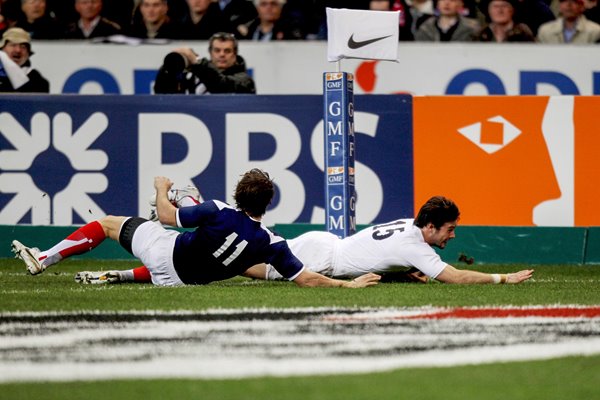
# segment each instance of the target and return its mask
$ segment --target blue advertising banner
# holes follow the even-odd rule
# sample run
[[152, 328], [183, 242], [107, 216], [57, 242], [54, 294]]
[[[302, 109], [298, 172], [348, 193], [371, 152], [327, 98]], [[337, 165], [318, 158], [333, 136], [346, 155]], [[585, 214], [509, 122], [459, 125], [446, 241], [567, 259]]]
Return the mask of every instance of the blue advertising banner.
[[[212, 95], [208, 96], [35, 95], [27, 96], [1, 95], [0, 100], [0, 224], [67, 225], [84, 223], [108, 215], [149, 215], [148, 197], [153, 193], [153, 176], [160, 175], [171, 177], [176, 188], [195, 183], [205, 199], [215, 198], [231, 202], [234, 185], [244, 171], [256, 167], [269, 171], [277, 186], [277, 195], [265, 218], [265, 223], [324, 223], [323, 98], [317, 95], [293, 96]], [[396, 218], [413, 216], [412, 98], [407, 95], [355, 96], [356, 171], [357, 181], [357, 224], [384, 222]]]
[[356, 230], [355, 206], [356, 202], [355, 179], [355, 149], [353, 79], [352, 75], [344, 72], [324, 73], [324, 122], [325, 173], [325, 193], [326, 215], [325, 224], [326, 230], [342, 238], [354, 234]]

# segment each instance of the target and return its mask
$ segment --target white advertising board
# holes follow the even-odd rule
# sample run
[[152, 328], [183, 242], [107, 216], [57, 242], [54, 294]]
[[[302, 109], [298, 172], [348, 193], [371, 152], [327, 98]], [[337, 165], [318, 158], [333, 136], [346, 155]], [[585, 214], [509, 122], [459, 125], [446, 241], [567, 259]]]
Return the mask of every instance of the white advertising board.
[[[600, 94], [600, 48], [596, 45], [577, 46], [572, 45], [454, 43], [400, 43], [398, 62], [377, 62], [361, 60], [341, 60], [341, 71], [355, 73], [355, 94], [380, 94], [404, 92], [419, 95], [465, 94], [470, 95], [502, 94], [513, 95], [529, 94], [552, 95], [587, 95]], [[61, 41], [57, 42], [34, 42], [32, 63], [51, 82], [51, 93], [116, 94], [151, 94], [152, 80], [165, 55], [176, 47], [187, 46], [194, 48], [201, 56], [207, 56], [207, 42], [176, 42], [158, 45], [141, 45], [97, 44]], [[258, 94], [322, 94], [322, 72], [337, 70], [337, 65], [326, 61], [327, 42], [284, 42], [268, 43], [240, 42], [240, 51], [256, 81]]]

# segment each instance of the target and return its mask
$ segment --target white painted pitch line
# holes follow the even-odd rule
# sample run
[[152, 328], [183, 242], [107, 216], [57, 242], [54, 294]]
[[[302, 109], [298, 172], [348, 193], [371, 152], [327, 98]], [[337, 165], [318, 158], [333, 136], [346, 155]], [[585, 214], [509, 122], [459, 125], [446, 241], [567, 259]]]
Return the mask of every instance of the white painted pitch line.
[[[148, 316], [152, 319], [128, 323], [121, 319], [117, 322], [94, 322], [89, 315], [110, 316], [116, 313], [85, 313], [86, 320], [79, 323], [69, 318], [64, 321], [5, 322], [0, 327], [5, 330], [0, 346], [5, 359], [0, 359], [0, 381], [54, 380], [58, 381], [139, 378], [239, 378], [265, 376], [288, 376], [376, 372], [400, 368], [433, 367], [555, 358], [564, 356], [600, 354], [600, 318], [559, 318], [535, 317], [438, 320], [385, 321], [391, 316], [425, 313], [441, 309], [436, 307], [394, 309], [360, 309], [359, 315], [375, 317], [374, 324], [352, 321], [348, 323], [328, 321], [324, 318], [314, 318], [313, 312], [326, 309], [295, 309], [305, 312], [310, 318], [267, 320], [264, 314], [290, 314], [289, 310], [255, 309], [257, 320], [222, 320], [223, 315], [242, 315], [252, 310], [213, 310], [202, 315], [213, 314], [217, 319], [205, 321], [194, 320], [194, 312], [179, 313], [141, 312], [121, 314]], [[153, 320], [152, 316], [191, 315], [190, 321]], [[44, 313], [3, 313], [9, 318], [15, 315], [38, 317]], [[328, 309], [328, 315], [345, 315], [341, 309]], [[76, 316], [82, 313], [53, 313], [54, 316]], [[389, 347], [399, 347], [406, 350], [385, 353]], [[411, 351], [412, 341], [425, 345], [426, 352], [421, 345]], [[570, 333], [582, 332], [584, 337], [574, 338]], [[507, 337], [502, 346], [498, 345], [498, 337]]]

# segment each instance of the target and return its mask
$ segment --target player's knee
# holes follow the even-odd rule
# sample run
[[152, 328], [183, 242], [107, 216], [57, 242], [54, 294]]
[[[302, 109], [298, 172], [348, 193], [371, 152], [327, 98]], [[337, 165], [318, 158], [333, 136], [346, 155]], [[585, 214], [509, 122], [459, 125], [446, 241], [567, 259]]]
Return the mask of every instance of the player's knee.
[[98, 221], [101, 225], [107, 237], [117, 240], [120, 228], [127, 217], [108, 215]]

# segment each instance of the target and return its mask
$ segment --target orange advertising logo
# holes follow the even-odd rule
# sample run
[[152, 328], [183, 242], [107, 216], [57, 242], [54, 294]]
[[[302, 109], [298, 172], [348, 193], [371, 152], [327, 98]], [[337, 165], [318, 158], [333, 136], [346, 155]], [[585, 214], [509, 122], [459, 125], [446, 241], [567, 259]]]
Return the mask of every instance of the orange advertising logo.
[[467, 225], [534, 226], [534, 208], [546, 200], [559, 198], [561, 194], [542, 128], [545, 114], [549, 101], [549, 97], [527, 97], [492, 96], [482, 97], [445, 96], [441, 97], [414, 97], [414, 136], [415, 206], [417, 210], [429, 197], [440, 194], [452, 198], [458, 205], [461, 211], [461, 223]]
[[575, 208], [574, 217], [576, 226], [600, 226], [600, 214], [598, 207], [600, 196], [600, 163], [598, 163], [598, 152], [600, 152], [600, 134], [597, 113], [600, 108], [600, 96], [579, 96], [574, 98], [574, 130], [575, 134], [574, 147], [574, 188]]
[[461, 209], [461, 223], [469, 225], [522, 226], [600, 226], [598, 203], [600, 196], [600, 165], [597, 161], [597, 153], [600, 148], [600, 135], [595, 115], [600, 106], [600, 97], [595, 96], [501, 96], [471, 97], [450, 96], [446, 97], [414, 97], [414, 138], [415, 206], [419, 207], [432, 195], [440, 194], [452, 198]]

